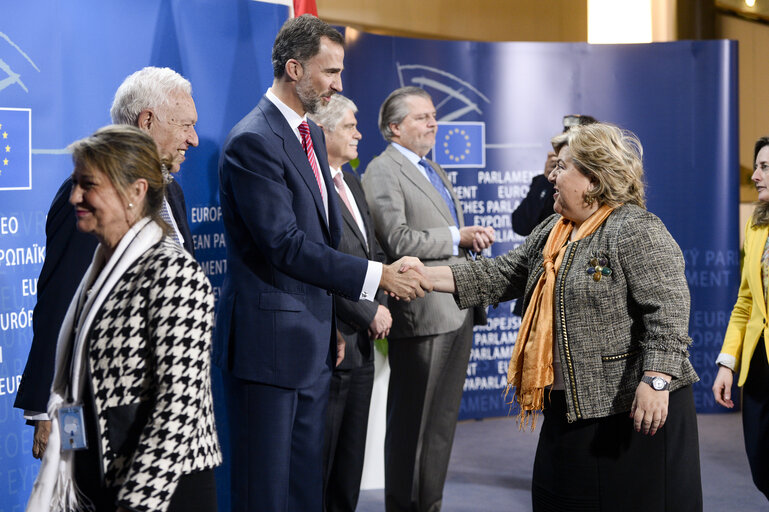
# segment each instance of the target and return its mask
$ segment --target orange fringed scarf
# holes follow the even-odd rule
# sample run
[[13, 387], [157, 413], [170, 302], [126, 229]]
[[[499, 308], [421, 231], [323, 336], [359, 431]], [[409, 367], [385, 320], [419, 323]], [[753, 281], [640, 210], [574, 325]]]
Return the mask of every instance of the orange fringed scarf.
[[[554, 297], [556, 274], [561, 264], [566, 251], [566, 244], [574, 227], [574, 222], [561, 218], [555, 225], [549, 235], [543, 251], [544, 261], [544, 272], [535, 286], [531, 299], [525, 312], [508, 369], [508, 383], [505, 393], [505, 397], [511, 388], [515, 387], [514, 400], [520, 406], [519, 419], [519, 429], [524, 428], [530, 418], [532, 431], [536, 425], [535, 413], [543, 409], [544, 401], [544, 388], [553, 383]], [[601, 225], [614, 209], [604, 205], [591, 215], [580, 227], [574, 240], [579, 240], [591, 234]]]

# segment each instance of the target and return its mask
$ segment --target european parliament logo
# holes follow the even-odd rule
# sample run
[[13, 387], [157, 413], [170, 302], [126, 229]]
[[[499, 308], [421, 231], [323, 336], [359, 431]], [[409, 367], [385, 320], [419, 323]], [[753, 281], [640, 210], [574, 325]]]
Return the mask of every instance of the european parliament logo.
[[0, 107], [0, 190], [31, 190], [31, 109], [11, 108]]
[[444, 168], [459, 168], [463, 167], [480, 168], [485, 168], [485, 122], [439, 122], [436, 135], [436, 144], [433, 151], [433, 160]]

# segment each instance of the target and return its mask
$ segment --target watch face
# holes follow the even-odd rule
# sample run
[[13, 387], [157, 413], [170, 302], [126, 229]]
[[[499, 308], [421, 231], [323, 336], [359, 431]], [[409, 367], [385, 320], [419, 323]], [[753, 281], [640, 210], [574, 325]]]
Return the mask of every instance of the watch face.
[[652, 381], [653, 388], [656, 390], [660, 390], [664, 389], [666, 383], [665, 380], [660, 377], [655, 377]]

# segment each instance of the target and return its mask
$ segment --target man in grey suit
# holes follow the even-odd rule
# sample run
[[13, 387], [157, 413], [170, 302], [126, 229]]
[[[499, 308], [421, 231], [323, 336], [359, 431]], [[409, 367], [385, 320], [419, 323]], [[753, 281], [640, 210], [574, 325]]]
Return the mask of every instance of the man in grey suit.
[[[324, 438], [324, 511], [329, 512], [353, 512], [357, 505], [363, 468], [369, 411], [374, 379], [374, 353], [373, 340], [386, 337], [392, 324], [392, 318], [387, 306], [387, 295], [380, 291], [373, 301], [353, 301], [335, 296], [337, 328], [345, 342], [344, 357], [333, 370], [326, 416], [326, 426]], [[359, 178], [354, 173], [342, 170], [342, 166], [358, 156], [357, 145], [362, 136], [357, 129], [356, 106], [351, 100], [338, 93], [329, 100], [328, 105], [309, 117], [322, 128], [325, 136], [329, 165], [343, 220], [343, 231], [338, 250], [370, 260], [385, 262], [385, 256], [376, 240], [374, 226]]]
[[[393, 324], [389, 338], [389, 358], [391, 369], [387, 408], [387, 426], [385, 442], [385, 502], [387, 511], [440, 511], [443, 491], [472, 340], [473, 314], [465, 310], [459, 310], [450, 294], [433, 294], [409, 303], [390, 301]], [[494, 233], [491, 227], [464, 226], [461, 206], [443, 169], [423, 158], [434, 145], [437, 126], [436, 111], [429, 94], [416, 86], [394, 90], [382, 105], [379, 118], [380, 131], [390, 145], [368, 165], [362, 181], [375, 223], [377, 236], [391, 262], [406, 255], [419, 257], [425, 265], [443, 265], [466, 261], [469, 249], [478, 252], [493, 244]]]

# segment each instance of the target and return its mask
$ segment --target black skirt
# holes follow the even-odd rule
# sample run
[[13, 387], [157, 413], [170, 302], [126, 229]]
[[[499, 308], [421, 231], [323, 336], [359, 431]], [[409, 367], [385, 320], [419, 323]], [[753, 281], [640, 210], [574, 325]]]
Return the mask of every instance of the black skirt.
[[685, 512], [702, 510], [702, 503], [697, 422], [691, 385], [670, 394], [668, 416], [665, 425], [653, 436], [637, 433], [627, 412], [604, 418], [567, 422], [565, 395], [563, 391], [546, 392], [544, 417], [534, 465], [532, 488], [533, 511], [537, 512], [562, 511], [666, 511]]

